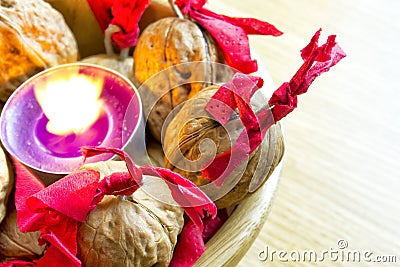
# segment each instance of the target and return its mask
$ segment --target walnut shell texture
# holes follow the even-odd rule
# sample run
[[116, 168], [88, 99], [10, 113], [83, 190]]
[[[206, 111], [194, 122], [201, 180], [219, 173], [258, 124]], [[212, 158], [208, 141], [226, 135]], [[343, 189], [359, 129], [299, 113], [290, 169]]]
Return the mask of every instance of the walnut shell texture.
[[[105, 51], [104, 42], [104, 35], [89, 5], [87, 0], [45, 0], [57, 10], [63, 14], [66, 22], [74, 34], [77, 41], [81, 57], [86, 57], [106, 52]], [[162, 18], [174, 15], [173, 10], [167, 0], [152, 0], [150, 4], [140, 19], [139, 26], [142, 31], [145, 28], [150, 24]]]
[[41, 0], [2, 0], [0, 3], [0, 51], [1, 55], [0, 62], [0, 103], [3, 104], [17, 87], [24, 81], [31, 76], [46, 68], [65, 63], [75, 62], [78, 58], [78, 51], [76, 41], [72, 33], [65, 22], [62, 15], [48, 4]]
[[134, 79], [133, 78], [133, 59], [132, 57], [128, 57], [124, 59], [120, 59], [118, 55], [114, 55], [100, 54], [99, 55], [95, 55], [82, 59], [81, 62], [93, 64], [102, 66], [116, 71], [123, 75], [130, 80]]
[[169, 0], [151, 0], [150, 4], [143, 14], [139, 22], [139, 26], [141, 30], [143, 30], [148, 26], [153, 23], [163, 18], [176, 16], [169, 2]]
[[[78, 257], [82, 260], [83, 266], [168, 266], [171, 259], [178, 235], [183, 228], [183, 209], [176, 205], [170, 205], [154, 199], [146, 193], [144, 188], [140, 188], [132, 196], [125, 199], [121, 197], [106, 196], [88, 216], [85, 222], [81, 224], [78, 233]], [[126, 171], [125, 163], [116, 161], [110, 161], [85, 165], [84, 168], [98, 170], [103, 177], [114, 172]], [[162, 193], [169, 189], [161, 179], [146, 177], [144, 184], [150, 188], [157, 188]]]
[[[222, 74], [216, 73], [214, 66], [211, 62], [224, 63], [222, 55], [213, 39], [195, 23], [187, 19], [182, 19], [174, 17], [169, 17], [157, 21], [146, 28], [141, 35], [134, 51], [134, 73], [138, 83], [143, 85], [139, 89], [144, 105], [144, 109], [150, 131], [155, 138], [159, 141], [161, 140], [161, 134], [163, 125], [169, 113], [180, 104], [205, 87], [216, 82]], [[191, 62], [204, 62], [201, 64], [184, 64]]]
[[10, 164], [1, 146], [0, 147], [0, 224], [6, 215], [7, 209], [7, 204], [14, 182], [14, 177], [10, 167]]
[[22, 233], [19, 229], [17, 223], [17, 214], [14, 205], [10, 206], [10, 207], [6, 217], [0, 225], [0, 260], [5, 259], [19, 259], [32, 260], [37, 259], [41, 256], [45, 249], [45, 245], [39, 246], [38, 241], [41, 232], [32, 232]]
[[[269, 129], [260, 146], [249, 156], [248, 160], [240, 164], [228, 177], [222, 188], [227, 188], [225, 193], [223, 189], [213, 186], [206, 186], [210, 183], [202, 178], [201, 167], [215, 156], [223, 153], [231, 149], [231, 140], [235, 140], [239, 135], [243, 129], [239, 127], [240, 123], [239, 119], [233, 120], [229, 122], [223, 127], [207, 114], [205, 106], [208, 101], [217, 90], [218, 86], [212, 86], [204, 89], [186, 103], [171, 121], [166, 130], [164, 141], [164, 147], [166, 167], [180, 174], [200, 186], [210, 198], [214, 200], [218, 208], [224, 208], [233, 206], [239, 203], [251, 194], [266, 181], [280, 161], [283, 155], [284, 147], [282, 132], [279, 124], [274, 125]], [[203, 141], [212, 139], [212, 143]]]
[[104, 43], [104, 36], [89, 5], [87, 0], [44, 0], [48, 3], [62, 14], [67, 24], [75, 36], [81, 57], [86, 57], [97, 54], [103, 53], [105, 52]]

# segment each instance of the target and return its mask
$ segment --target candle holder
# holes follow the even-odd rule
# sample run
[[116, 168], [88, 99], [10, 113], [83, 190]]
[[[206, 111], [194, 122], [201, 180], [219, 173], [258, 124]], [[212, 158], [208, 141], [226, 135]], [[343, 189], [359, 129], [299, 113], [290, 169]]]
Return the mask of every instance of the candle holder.
[[[80, 151], [81, 146], [108, 146], [136, 152], [131, 154], [133, 159], [138, 161], [146, 154], [144, 126], [140, 96], [133, 84], [126, 78], [120, 74], [110, 69], [95, 65], [83, 63], [71, 63], [48, 69], [30, 78], [19, 87], [8, 100], [3, 109], [0, 119], [0, 138], [7, 151], [18, 160], [28, 167], [40, 177], [45, 184], [49, 184], [80, 167], [83, 163], [83, 158]], [[112, 159], [103, 155], [88, 159], [87, 162], [92, 162]]]

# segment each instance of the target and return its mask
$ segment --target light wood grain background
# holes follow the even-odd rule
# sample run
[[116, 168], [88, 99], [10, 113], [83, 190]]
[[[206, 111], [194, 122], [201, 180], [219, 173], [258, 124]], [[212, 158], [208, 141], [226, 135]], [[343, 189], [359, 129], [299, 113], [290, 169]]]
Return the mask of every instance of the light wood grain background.
[[[400, 87], [399, 83], [400, 41], [400, 1], [394, 0], [373, 1], [369, 0], [335, 0], [278, 0], [268, 1], [250, 0], [210, 1], [208, 7], [220, 13], [236, 16], [250, 16], [269, 21], [286, 33], [278, 38], [259, 36], [251, 37], [251, 42], [257, 53], [261, 57], [277, 86], [290, 79], [301, 63], [299, 50], [304, 47], [318, 28], [323, 28], [323, 40], [330, 34], [337, 34], [337, 40], [348, 56], [330, 71], [316, 80], [308, 94], [300, 97], [299, 108], [284, 120], [286, 135], [286, 156], [278, 193], [264, 227], [253, 245], [238, 266], [400, 266], [400, 118]], [[261, 261], [257, 258], [258, 252], [267, 246], [271, 250], [295, 251], [312, 250], [319, 252], [330, 249], [338, 250], [338, 240], [345, 240], [349, 244], [345, 251], [372, 251], [371, 260], [378, 256], [397, 256], [397, 263], [356, 262], [334, 261], [327, 257], [323, 262], [293, 261], [283, 262], [278, 259]]]

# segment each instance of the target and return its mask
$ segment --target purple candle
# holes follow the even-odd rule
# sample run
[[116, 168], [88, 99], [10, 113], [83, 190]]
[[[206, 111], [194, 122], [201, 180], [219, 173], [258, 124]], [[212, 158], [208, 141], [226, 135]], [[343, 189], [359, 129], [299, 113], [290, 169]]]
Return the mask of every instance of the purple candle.
[[[132, 145], [132, 139], [141, 139], [135, 141], [135, 146], [144, 144], [144, 131], [141, 104], [139, 94], [130, 81], [121, 75], [109, 69], [94, 65], [79, 63], [75, 63], [60, 66], [46, 70], [29, 79], [18, 88], [4, 106], [1, 116], [1, 141], [10, 154], [32, 169], [44, 175], [64, 175], [79, 168], [84, 163], [79, 148], [85, 145], [124, 148], [128, 145]], [[107, 160], [111, 157], [103, 156], [97, 156], [89, 161]]]

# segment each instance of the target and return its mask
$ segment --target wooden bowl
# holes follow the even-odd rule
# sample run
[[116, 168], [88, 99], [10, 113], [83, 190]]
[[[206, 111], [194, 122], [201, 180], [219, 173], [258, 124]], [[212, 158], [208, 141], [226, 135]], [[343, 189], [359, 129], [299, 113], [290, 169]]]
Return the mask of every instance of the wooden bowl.
[[[265, 184], [249, 197], [236, 207], [232, 214], [219, 231], [207, 242], [206, 246], [207, 250], [196, 263], [195, 266], [230, 266], [238, 264], [241, 259], [246, 253], [257, 237], [265, 222], [272, 204], [275, 193], [278, 187], [279, 179], [282, 166], [282, 161], [275, 169]], [[104, 52], [103, 42], [101, 33], [87, 4], [86, 0], [46, 0], [62, 13], [64, 14], [67, 22], [76, 36], [79, 48], [83, 57], [92, 55]], [[152, 7], [145, 13], [141, 27], [143, 29], [154, 20], [173, 15], [167, 0], [152, 0]], [[268, 96], [271, 95], [275, 88], [271, 79], [265, 67], [254, 52], [253, 57], [258, 59], [259, 71], [255, 75], [261, 76], [264, 80], [264, 85], [263, 89]], [[160, 162], [164, 160], [158, 158]], [[160, 157], [156, 155], [155, 158]]]
[[[234, 210], [232, 214], [217, 233], [206, 243], [206, 251], [198, 260], [193, 267], [210, 266], [233, 266], [237, 265], [256, 239], [266, 220], [273, 202], [274, 197], [278, 187], [280, 175], [283, 163], [283, 158], [265, 183], [253, 194], [238, 205]], [[259, 71], [254, 74], [264, 79], [263, 93], [268, 96], [271, 95], [275, 88], [270, 76], [260, 58], [252, 50], [253, 58], [257, 59], [259, 67]], [[164, 166], [164, 159], [162, 149], [160, 145], [154, 141], [149, 143], [147, 148], [150, 157], [154, 165]], [[282, 133], [283, 131], [283, 126], [280, 122]]]
[[206, 244], [206, 251], [199, 259], [194, 266], [196, 267], [205, 266], [234, 266], [238, 264], [242, 258], [247, 252], [259, 234], [265, 222], [271, 207], [279, 182], [280, 173], [282, 168], [282, 161], [274, 171], [266, 183], [253, 194], [237, 206], [233, 213], [220, 229]]
[[[238, 205], [232, 214], [217, 233], [207, 242], [205, 253], [199, 259], [194, 266], [196, 267], [205, 266], [233, 266], [237, 265], [249, 249], [259, 234], [267, 218], [276, 192], [278, 187], [281, 170], [284, 160], [282, 159], [265, 183], [253, 194]], [[258, 62], [259, 70], [254, 75], [262, 77], [264, 80], [263, 93], [268, 96], [272, 95], [275, 87], [271, 78], [264, 64], [254, 51], [252, 51], [253, 57]], [[281, 128], [283, 133], [283, 126], [281, 122]]]

